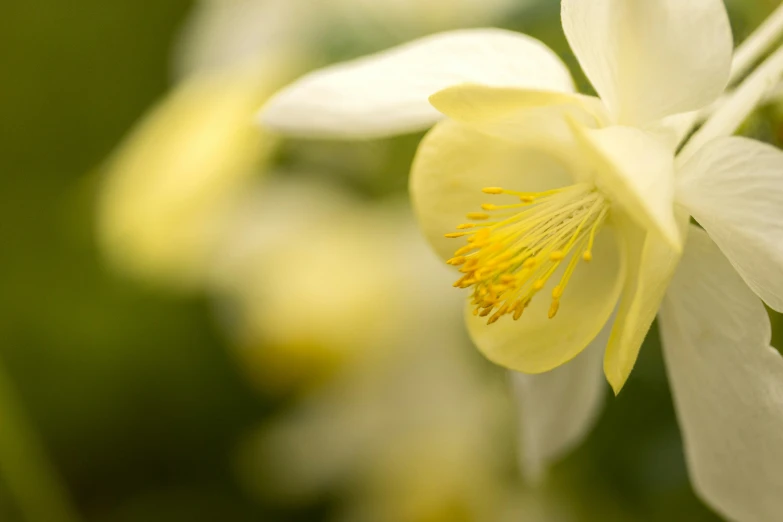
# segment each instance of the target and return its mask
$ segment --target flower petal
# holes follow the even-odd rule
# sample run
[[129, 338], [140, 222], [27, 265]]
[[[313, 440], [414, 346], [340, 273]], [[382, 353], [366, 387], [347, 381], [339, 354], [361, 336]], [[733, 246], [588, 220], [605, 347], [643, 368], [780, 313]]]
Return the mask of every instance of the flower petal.
[[[457, 225], [465, 221], [467, 213], [478, 210], [488, 197], [481, 189], [488, 186], [504, 186], [514, 190], [541, 191], [570, 184], [572, 180], [572, 167], [580, 160], [576, 149], [541, 149], [535, 140], [526, 146], [520, 143], [501, 140], [454, 121], [448, 120], [437, 125], [423, 140], [413, 166], [411, 177], [411, 194], [420, 225], [439, 255], [448, 260], [464, 244], [457, 239], [445, 239], [443, 234], [454, 231]], [[554, 319], [548, 319], [551, 289], [561, 278], [556, 272], [550, 280], [550, 286], [544, 288], [518, 322], [506, 318], [490, 326], [486, 326], [486, 319], [477, 318], [468, 312], [468, 326], [475, 343], [488, 358], [501, 365], [527, 373], [541, 373], [552, 369], [575, 357], [595, 338], [612, 313], [618, 298], [624, 274], [624, 266], [612, 227], [607, 225], [597, 237], [593, 263], [579, 265], [563, 297], [561, 310]]]
[[772, 308], [783, 312], [783, 152], [772, 146], [744, 138], [732, 137], [717, 140], [707, 145], [683, 167], [678, 184], [678, 199], [708, 232], [749, 286]]
[[262, 123], [275, 130], [292, 135], [352, 138], [357, 137], [367, 138], [387, 136], [424, 129], [441, 119], [442, 115], [428, 103], [429, 96], [447, 87], [467, 82], [489, 85], [572, 92], [573, 84], [569, 72], [557, 55], [540, 42], [528, 36], [498, 29], [474, 29], [448, 32], [430, 36], [378, 54], [327, 68], [307, 75], [282, 91], [269, 102], [261, 114]]
[[778, 520], [783, 510], [783, 404], [783, 358], [770, 345], [770, 323], [764, 307], [747, 287], [705, 232], [694, 227], [683, 259], [662, 307], [660, 319], [664, 353], [676, 408], [683, 435], [689, 471], [695, 488], [702, 498], [728, 519], [757, 522]]
[[613, 227], [605, 224], [595, 241], [593, 262], [580, 264], [575, 271], [561, 300], [560, 310], [554, 318], [548, 318], [552, 290], [560, 279], [563, 267], [553, 275], [549, 282], [532, 301], [518, 322], [506, 317], [489, 326], [485, 318], [474, 316], [472, 307], [466, 307], [466, 322], [470, 336], [480, 351], [490, 360], [504, 367], [524, 373], [537, 374], [550, 371], [570, 361], [584, 350], [596, 337], [607, 323], [615, 308], [625, 279], [625, 261]]
[[252, 123], [253, 112], [274, 87], [270, 71], [232, 70], [213, 75], [197, 76], [182, 83], [141, 122], [109, 161], [99, 204], [101, 241], [106, 252], [119, 267], [141, 277], [189, 288], [201, 283], [221, 229], [223, 216], [260, 166], [276, 148], [277, 140], [260, 132]]
[[617, 126], [598, 130], [587, 129], [575, 123], [572, 128], [592, 161], [595, 172], [597, 186], [609, 196], [615, 204], [621, 208], [642, 227], [659, 235], [677, 250], [681, 250], [682, 244], [674, 214], [674, 155], [672, 149], [645, 132], [634, 128]]
[[[481, 210], [481, 205], [488, 202], [488, 196], [482, 192], [483, 187], [497, 186], [520, 190], [541, 191], [571, 184], [569, 150], [563, 149], [553, 152], [540, 150], [537, 142], [531, 142], [528, 146], [501, 140], [480, 132], [470, 126], [447, 120], [440, 123], [422, 140], [411, 170], [410, 185], [411, 197], [421, 228], [436, 251], [444, 259], [449, 259], [463, 244], [459, 240], [444, 238], [444, 234], [454, 231], [458, 225], [467, 221], [466, 214]], [[538, 132], [537, 136], [546, 142], [546, 134]], [[492, 202], [497, 202], [504, 196], [493, 196]]]
[[590, 345], [573, 360], [562, 366], [544, 374], [532, 375], [512, 372], [515, 395], [517, 400], [521, 441], [521, 463], [523, 472], [531, 482], [539, 481], [545, 473], [548, 465], [563, 456], [581, 443], [593, 426], [604, 403], [605, 384], [601, 370], [603, 355], [611, 328], [611, 321]]
[[731, 30], [726, 10], [721, 0], [662, 0], [650, 1], [628, 0], [562, 0], [562, 19], [566, 36], [584, 71], [619, 123], [627, 125], [640, 125], [674, 114], [699, 109], [714, 101], [723, 91], [729, 79], [733, 46]]
[[604, 105], [598, 98], [567, 92], [542, 91], [468, 84], [464, 84], [447, 88], [432, 95], [429, 100], [432, 105], [441, 112], [451, 118], [462, 122], [475, 124], [493, 121], [524, 109], [533, 109], [547, 107], [558, 107], [563, 115], [567, 115], [587, 126], [596, 127], [608, 124], [609, 116]]
[[[604, 360], [604, 372], [615, 393], [619, 394], [626, 382], [634, 366], [644, 339], [655, 317], [680, 258], [680, 253], [672, 249], [670, 245], [653, 234], [646, 233], [630, 220], [617, 215], [616, 222], [624, 238], [628, 267], [614, 327], [611, 333]], [[683, 215], [679, 221], [681, 229], [687, 230], [687, 216]]]

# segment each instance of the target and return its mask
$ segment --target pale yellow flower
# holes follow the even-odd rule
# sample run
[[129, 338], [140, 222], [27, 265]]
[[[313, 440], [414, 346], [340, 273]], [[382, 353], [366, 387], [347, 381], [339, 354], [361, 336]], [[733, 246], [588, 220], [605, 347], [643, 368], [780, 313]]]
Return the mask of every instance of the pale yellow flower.
[[[449, 271], [439, 263], [419, 237], [410, 209], [400, 201], [366, 203], [324, 183], [289, 180], [260, 184], [237, 202], [213, 266], [211, 290], [222, 297], [232, 338], [258, 385], [266, 388], [300, 386], [321, 380], [355, 359], [379, 355], [413, 331], [427, 332], [429, 327], [443, 327], [458, 314], [460, 299], [447, 289]], [[415, 269], [404, 262], [415, 258]]]
[[191, 288], [202, 284], [223, 229], [222, 217], [252, 178], [269, 158], [278, 140], [253, 127], [250, 116], [279, 84], [282, 76], [271, 68], [239, 67], [207, 75], [198, 75], [183, 83], [146, 115], [107, 162], [99, 204], [99, 236], [105, 251], [114, 265], [144, 280], [184, 288]]
[[[458, 31], [423, 39], [371, 57], [314, 72], [276, 95], [263, 112], [264, 123], [278, 131], [306, 136], [378, 137], [436, 126], [422, 142], [412, 170], [411, 191], [421, 225], [437, 252], [463, 272], [455, 285], [472, 290], [465, 318], [474, 341], [487, 358], [518, 372], [529, 442], [533, 463], [549, 460], [582, 439], [600, 405], [599, 361], [616, 393], [623, 387], [635, 363], [642, 342], [659, 309], [665, 352], [695, 487], [708, 502], [731, 519], [771, 522], [783, 511], [783, 381], [783, 360], [770, 345], [769, 320], [757, 295], [775, 310], [783, 311], [783, 153], [751, 140], [727, 137], [783, 72], [783, 51], [779, 51], [754, 72], [678, 153], [684, 122], [719, 99], [732, 73], [732, 40], [728, 18], [721, 0], [594, 0], [562, 0], [565, 35], [600, 98], [575, 94], [568, 70], [551, 50], [528, 36], [497, 30]], [[691, 215], [707, 230], [688, 227]]]

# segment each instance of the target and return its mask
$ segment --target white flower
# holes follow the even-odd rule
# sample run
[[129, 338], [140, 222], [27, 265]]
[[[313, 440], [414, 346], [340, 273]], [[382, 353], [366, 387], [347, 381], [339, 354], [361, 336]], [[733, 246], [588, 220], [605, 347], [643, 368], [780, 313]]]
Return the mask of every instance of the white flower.
[[[275, 96], [262, 114], [265, 124], [282, 132], [306, 136], [377, 137], [436, 126], [423, 141], [412, 170], [411, 189], [421, 225], [436, 250], [464, 273], [457, 286], [473, 288], [467, 319], [473, 339], [484, 354], [501, 365], [533, 375], [520, 375], [528, 464], [538, 468], [582, 439], [600, 405], [598, 370], [601, 358], [609, 384], [619, 393], [632, 369], [643, 340], [660, 307], [664, 347], [694, 485], [703, 498], [728, 518], [746, 521], [777, 521], [783, 505], [783, 359], [770, 346], [769, 317], [748, 286], [773, 309], [783, 309], [783, 153], [751, 140], [727, 137], [763, 92], [762, 82], [748, 83], [679, 155], [674, 155], [682, 135], [681, 121], [714, 102], [726, 88], [731, 72], [732, 41], [728, 19], [721, 0], [562, 0], [563, 26], [573, 50], [601, 99], [575, 94], [569, 72], [552, 51], [530, 37], [498, 30], [462, 31], [438, 35], [374, 56], [312, 73]], [[687, 224], [691, 215], [711, 234]], [[467, 216], [473, 221], [446, 238]], [[778, 62], [764, 74], [783, 71]]]

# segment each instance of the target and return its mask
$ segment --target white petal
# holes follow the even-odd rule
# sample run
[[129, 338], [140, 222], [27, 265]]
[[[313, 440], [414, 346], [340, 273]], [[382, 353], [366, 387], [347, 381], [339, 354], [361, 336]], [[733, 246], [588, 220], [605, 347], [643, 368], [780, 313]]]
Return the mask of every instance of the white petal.
[[694, 487], [703, 499], [728, 519], [746, 522], [770, 522], [779, 520], [783, 509], [783, 367], [783, 358], [770, 345], [770, 323], [763, 305], [749, 290], [705, 232], [694, 227], [682, 262], [661, 310], [660, 321], [665, 356], [676, 408], [683, 435], [687, 460]]
[[539, 41], [525, 35], [497, 29], [476, 29], [441, 33], [371, 56], [319, 70], [304, 77], [282, 91], [269, 102], [261, 114], [262, 123], [275, 130], [291, 135], [361, 138], [379, 137], [425, 129], [441, 119], [442, 115], [429, 104], [428, 97], [447, 87], [464, 83], [570, 92], [574, 90], [569, 71], [556, 54]]
[[523, 473], [531, 481], [538, 481], [546, 471], [547, 466], [563, 456], [581, 443], [591, 430], [603, 405], [606, 386], [601, 369], [604, 352], [612, 325], [611, 320], [599, 335], [583, 352], [570, 362], [547, 373], [534, 375], [511, 372], [518, 409], [520, 436], [520, 456]]
[[562, 0], [563, 26], [571, 46], [596, 90], [621, 124], [639, 125], [677, 113], [695, 110], [708, 105], [722, 93], [729, 79], [733, 42], [728, 18], [722, 0]]
[[667, 241], [674, 250], [681, 250], [682, 242], [674, 215], [674, 151], [651, 134], [634, 128], [616, 126], [597, 130], [587, 129], [579, 125], [572, 125], [576, 135], [582, 141], [588, 158], [592, 159], [595, 170], [596, 185], [645, 230], [651, 231]]
[[750, 287], [772, 308], [783, 312], [783, 152], [776, 148], [750, 139], [732, 137], [713, 141], [683, 167], [678, 182], [678, 199], [708, 232]]

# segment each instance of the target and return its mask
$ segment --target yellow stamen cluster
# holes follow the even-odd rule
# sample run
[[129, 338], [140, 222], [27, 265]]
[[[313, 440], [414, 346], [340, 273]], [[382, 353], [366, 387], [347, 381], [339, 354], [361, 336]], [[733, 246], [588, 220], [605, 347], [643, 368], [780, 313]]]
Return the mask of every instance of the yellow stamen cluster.
[[548, 281], [563, 263], [567, 262], [559, 283], [553, 288], [549, 318], [554, 318], [558, 312], [562, 295], [579, 261], [590, 262], [596, 233], [606, 218], [609, 208], [607, 200], [590, 184], [578, 184], [563, 188], [537, 193], [511, 191], [498, 187], [483, 188], [484, 194], [513, 196], [518, 202], [503, 205], [487, 204], [482, 205], [483, 212], [474, 212], [467, 215], [468, 219], [478, 221], [459, 225], [455, 233], [445, 234], [449, 238], [467, 238], [467, 244], [456, 251], [449, 264], [458, 266], [463, 275], [453, 286], [461, 288], [474, 287], [472, 298], [474, 316], [488, 317], [488, 324], [492, 324], [505, 315], [510, 315], [518, 321], [535, 295], [545, 287]]

